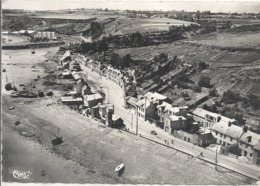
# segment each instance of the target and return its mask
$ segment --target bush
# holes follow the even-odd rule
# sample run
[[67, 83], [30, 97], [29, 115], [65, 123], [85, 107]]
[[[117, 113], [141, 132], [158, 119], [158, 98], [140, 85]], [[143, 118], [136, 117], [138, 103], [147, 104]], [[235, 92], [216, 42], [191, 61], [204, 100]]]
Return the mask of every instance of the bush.
[[205, 62], [200, 62], [198, 66], [200, 67], [198, 68], [202, 70], [206, 69], [207, 66]]
[[228, 90], [224, 92], [222, 96], [222, 101], [227, 104], [237, 103], [239, 101], [240, 97], [239, 93], [236, 93], [230, 90]]
[[211, 81], [210, 77], [205, 76], [201, 76], [199, 81], [198, 84], [200, 87], [212, 88], [211, 82], [209, 81]]

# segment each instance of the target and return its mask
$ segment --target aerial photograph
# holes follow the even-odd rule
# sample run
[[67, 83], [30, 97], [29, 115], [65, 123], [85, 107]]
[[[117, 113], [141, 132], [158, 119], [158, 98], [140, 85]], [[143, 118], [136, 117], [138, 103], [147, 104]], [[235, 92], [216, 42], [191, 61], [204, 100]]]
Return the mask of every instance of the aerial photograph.
[[142, 0], [138, 1], [64, 0], [5, 0], [1, 2], [2, 9], [1, 30], [1, 185], [37, 183], [46, 184], [159, 184], [182, 185], [260, 185], [260, 1], [156, 1]]

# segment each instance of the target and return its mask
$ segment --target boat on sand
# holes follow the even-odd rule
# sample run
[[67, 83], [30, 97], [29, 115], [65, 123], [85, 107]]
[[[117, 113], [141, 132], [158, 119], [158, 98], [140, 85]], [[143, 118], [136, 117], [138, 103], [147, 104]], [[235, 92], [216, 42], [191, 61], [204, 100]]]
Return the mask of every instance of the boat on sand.
[[117, 172], [121, 170], [124, 166], [123, 162], [122, 164], [118, 165], [115, 169], [115, 172]]

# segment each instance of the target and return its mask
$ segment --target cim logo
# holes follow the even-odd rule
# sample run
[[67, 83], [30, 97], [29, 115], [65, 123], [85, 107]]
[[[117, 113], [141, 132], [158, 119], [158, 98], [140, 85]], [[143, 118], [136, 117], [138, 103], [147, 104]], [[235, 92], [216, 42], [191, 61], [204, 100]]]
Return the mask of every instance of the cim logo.
[[9, 169], [9, 173], [11, 174], [13, 178], [20, 180], [25, 180], [30, 181], [32, 180], [31, 175], [32, 175], [32, 171], [31, 170], [27, 170], [16, 168], [14, 169]]

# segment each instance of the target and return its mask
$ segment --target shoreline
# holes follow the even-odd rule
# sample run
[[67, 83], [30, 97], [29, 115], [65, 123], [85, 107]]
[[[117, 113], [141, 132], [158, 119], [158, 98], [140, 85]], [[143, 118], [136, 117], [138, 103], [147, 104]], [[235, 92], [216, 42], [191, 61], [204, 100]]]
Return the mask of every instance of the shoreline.
[[[35, 154], [42, 152], [53, 153], [58, 159], [65, 160], [60, 162], [48, 159], [44, 160], [53, 162], [47, 163], [50, 167], [46, 174], [56, 175], [56, 171], [51, 169], [57, 166], [74, 166], [81, 170], [82, 167], [82, 172], [72, 172], [80, 177], [71, 182], [76, 183], [126, 183], [131, 184], [144, 183], [148, 183], [194, 184], [194, 181], [199, 184], [232, 184], [245, 183], [234, 178], [226, 179], [226, 176], [203, 164], [195, 160], [189, 160], [186, 156], [156, 144], [152, 144], [142, 139], [129, 134], [123, 133], [115, 129], [106, 127], [102, 124], [84, 116], [57, 102], [60, 85], [57, 85], [57, 94], [55, 92], [53, 97], [30, 99], [18, 98], [14, 99], [7, 96], [3, 96], [3, 119], [4, 131], [8, 127], [16, 134], [21, 136], [21, 141], [28, 141], [36, 143], [42, 147], [42, 151], [36, 151]], [[61, 133], [65, 142], [59, 146], [52, 146], [50, 140], [54, 138], [52, 133], [57, 133], [57, 128], [61, 128]], [[57, 62], [51, 61], [38, 64], [44, 68], [44, 76], [48, 76], [47, 70], [57, 66]], [[119, 177], [113, 170], [120, 162], [124, 162], [126, 169], [123, 175]], [[40, 85], [44, 79], [42, 78], [37, 82], [44, 90], [55, 91], [55, 86], [50, 86]], [[57, 177], [61, 180], [66, 180], [66, 169], [62, 175]], [[20, 120], [21, 124], [17, 126], [13, 124], [16, 120]], [[54, 177], [49, 181], [53, 183], [57, 182], [57, 178]], [[66, 161], [72, 161], [74, 165], [67, 165]], [[15, 106], [15, 110], [9, 110], [9, 106]], [[35, 161], [32, 168], [38, 159], [36, 155]], [[19, 155], [19, 149], [14, 149]], [[183, 166], [186, 162], [190, 166]], [[196, 172], [196, 168], [203, 172]], [[49, 56], [48, 52], [44, 55]], [[205, 173], [209, 176], [204, 177]], [[61, 72], [55, 72], [56, 75]], [[69, 80], [68, 83], [74, 83]]]

